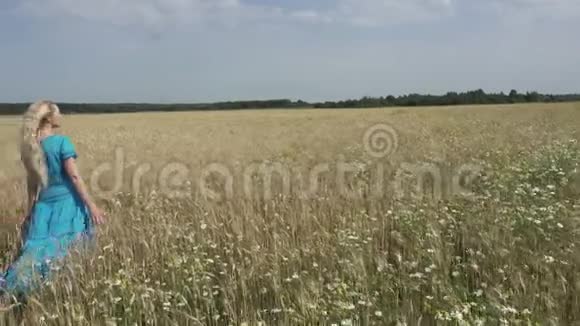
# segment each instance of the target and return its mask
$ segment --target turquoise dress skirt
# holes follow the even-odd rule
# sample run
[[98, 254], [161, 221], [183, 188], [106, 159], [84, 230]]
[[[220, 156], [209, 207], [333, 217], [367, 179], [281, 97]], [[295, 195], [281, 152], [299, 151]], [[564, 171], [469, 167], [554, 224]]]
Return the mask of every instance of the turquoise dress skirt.
[[24, 232], [23, 244], [16, 259], [0, 278], [0, 291], [19, 297], [25, 297], [48, 279], [55, 265], [65, 257], [72, 248], [92, 242], [94, 228], [89, 212], [76, 191], [64, 168], [64, 161], [70, 158], [76, 158], [77, 154], [73, 145], [68, 137], [60, 135], [53, 135], [46, 138], [41, 142], [41, 146], [44, 151], [49, 179], [48, 186], [41, 191], [38, 198]]

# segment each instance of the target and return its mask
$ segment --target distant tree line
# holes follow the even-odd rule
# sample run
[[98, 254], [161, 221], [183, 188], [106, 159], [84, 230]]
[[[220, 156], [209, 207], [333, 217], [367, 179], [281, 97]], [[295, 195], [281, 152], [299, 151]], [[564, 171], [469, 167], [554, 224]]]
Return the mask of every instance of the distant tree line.
[[[168, 112], [191, 111], [228, 110], [261, 109], [290, 108], [353, 108], [392, 107], [435, 106], [481, 104], [501, 104], [547, 102], [561, 102], [580, 101], [580, 94], [554, 95], [547, 95], [536, 92], [519, 93], [514, 89], [508, 94], [502, 93], [486, 93], [480, 89], [461, 93], [451, 92], [444, 95], [430, 95], [412, 94], [395, 97], [391, 95], [384, 97], [364, 97], [360, 99], [356, 99], [332, 102], [309, 103], [301, 100], [295, 101], [283, 99], [256, 101], [236, 101], [195, 104], [161, 104], [139, 103], [115, 103], [111, 104], [85, 103], [58, 103], [63, 113], [121, 113], [162, 111]], [[29, 103], [0, 103], [0, 115], [19, 115], [24, 113]]]
[[[59, 107], [63, 113], [122, 113], [145, 112], [168, 112], [214, 110], [232, 110], [255, 109], [288, 108], [308, 107], [312, 105], [303, 101], [293, 101], [286, 99], [279, 99], [275, 100], [255, 101], [236, 101], [198, 104], [162, 104], [140, 103], [113, 103], [109, 104], [105, 103], [58, 103]], [[0, 115], [18, 115], [24, 113], [30, 103], [0, 103]]]
[[518, 93], [515, 89], [508, 94], [502, 93], [485, 93], [482, 89], [460, 93], [454, 92], [450, 92], [444, 95], [430, 95], [412, 94], [396, 97], [391, 95], [384, 97], [364, 97], [360, 99], [340, 101], [336, 102], [328, 102], [313, 104], [317, 108], [357, 108], [402, 106], [404, 107], [421, 106], [438, 106], [459, 105], [482, 104], [502, 104], [525, 103], [550, 102], [561, 102], [580, 101], [580, 94], [558, 95], [546, 95], [535, 92]]

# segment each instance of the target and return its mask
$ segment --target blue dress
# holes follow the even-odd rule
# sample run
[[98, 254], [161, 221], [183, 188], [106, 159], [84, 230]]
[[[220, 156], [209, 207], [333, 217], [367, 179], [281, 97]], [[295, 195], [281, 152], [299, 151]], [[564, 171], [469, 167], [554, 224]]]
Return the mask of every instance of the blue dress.
[[74, 146], [68, 137], [60, 135], [53, 135], [42, 139], [41, 146], [45, 154], [48, 176], [48, 186], [39, 193], [38, 199], [34, 206], [24, 234], [23, 245], [16, 259], [0, 279], [0, 289], [18, 297], [26, 296], [48, 278], [52, 266], [61, 259], [65, 257], [73, 245], [90, 242], [93, 236], [94, 227], [89, 212], [74, 187], [64, 168], [64, 161], [69, 158], [76, 158], [77, 156]]

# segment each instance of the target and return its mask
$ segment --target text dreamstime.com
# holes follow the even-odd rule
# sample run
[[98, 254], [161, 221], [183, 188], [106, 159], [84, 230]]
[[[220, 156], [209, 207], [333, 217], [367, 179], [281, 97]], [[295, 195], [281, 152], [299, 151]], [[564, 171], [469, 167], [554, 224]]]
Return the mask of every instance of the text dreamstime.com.
[[[279, 162], [270, 162], [250, 163], [238, 174], [236, 169], [222, 163], [211, 163], [204, 167], [196, 178], [189, 167], [182, 163], [168, 163], [157, 173], [152, 173], [151, 164], [145, 163], [137, 166], [131, 175], [127, 175], [121, 165], [106, 163], [93, 170], [90, 176], [90, 189], [97, 197], [108, 198], [127, 190], [123, 188], [130, 180], [130, 194], [141, 194], [145, 179], [154, 175], [156, 193], [179, 198], [189, 197], [197, 191], [202, 197], [212, 200], [230, 199], [240, 195], [252, 200], [261, 197], [266, 200], [279, 196], [289, 197], [295, 194], [302, 199], [313, 199], [333, 192], [348, 199], [355, 199], [363, 197], [380, 199], [390, 192], [396, 198], [407, 198], [420, 199], [425, 198], [440, 199], [457, 195], [468, 197], [474, 196], [470, 189], [471, 182], [480, 175], [482, 169], [476, 165], [466, 164], [455, 168], [431, 162], [411, 163], [403, 163], [397, 168], [395, 173], [387, 173], [394, 178], [389, 182], [386, 171], [392, 171], [390, 166], [376, 163], [372, 165], [349, 162], [340, 159], [333, 163], [321, 163], [307, 169], [293, 168]], [[112, 173], [114, 181], [103, 187], [101, 181], [104, 177], [109, 179]], [[116, 156], [122, 157], [120, 149]]]
[[[184, 198], [196, 193], [207, 199], [214, 200], [230, 199], [242, 196], [249, 199], [261, 198], [268, 200], [278, 196], [297, 196], [302, 199], [313, 199], [333, 193], [349, 199], [354, 199], [363, 197], [381, 199], [388, 193], [397, 198], [411, 197], [415, 199], [430, 198], [439, 199], [449, 196], [458, 196], [473, 197], [469, 184], [483, 171], [478, 165], [467, 164], [451, 168], [448, 164], [422, 162], [418, 163], [404, 163], [394, 167], [380, 160], [394, 153], [398, 148], [398, 134], [394, 128], [386, 124], [377, 124], [367, 129], [363, 137], [364, 151], [375, 160], [369, 163], [348, 162], [341, 155], [335, 162], [324, 162], [307, 168], [294, 166], [281, 162], [265, 161], [232, 167], [222, 163], [212, 163], [194, 171], [184, 163], [172, 162], [165, 165], [157, 172], [153, 171], [150, 163], [138, 164], [129, 177], [125, 168], [125, 151], [122, 147], [115, 150], [114, 161], [101, 164], [90, 172], [90, 189], [97, 197], [107, 198], [125, 190], [126, 181], [130, 181], [130, 194], [141, 194], [144, 180], [154, 176], [154, 190], [158, 193], [172, 197]], [[102, 186], [101, 180], [106, 177], [109, 181], [112, 175], [112, 182], [107, 183], [108, 187]]]

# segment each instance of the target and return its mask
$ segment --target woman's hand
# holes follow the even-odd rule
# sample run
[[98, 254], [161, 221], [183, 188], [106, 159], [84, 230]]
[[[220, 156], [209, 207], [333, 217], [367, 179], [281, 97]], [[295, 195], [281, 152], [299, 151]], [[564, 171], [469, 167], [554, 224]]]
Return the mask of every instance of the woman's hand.
[[102, 224], [105, 222], [104, 219], [105, 216], [103, 211], [93, 204], [94, 205], [90, 205], [89, 209], [90, 211], [91, 217], [94, 223], [98, 225]]

